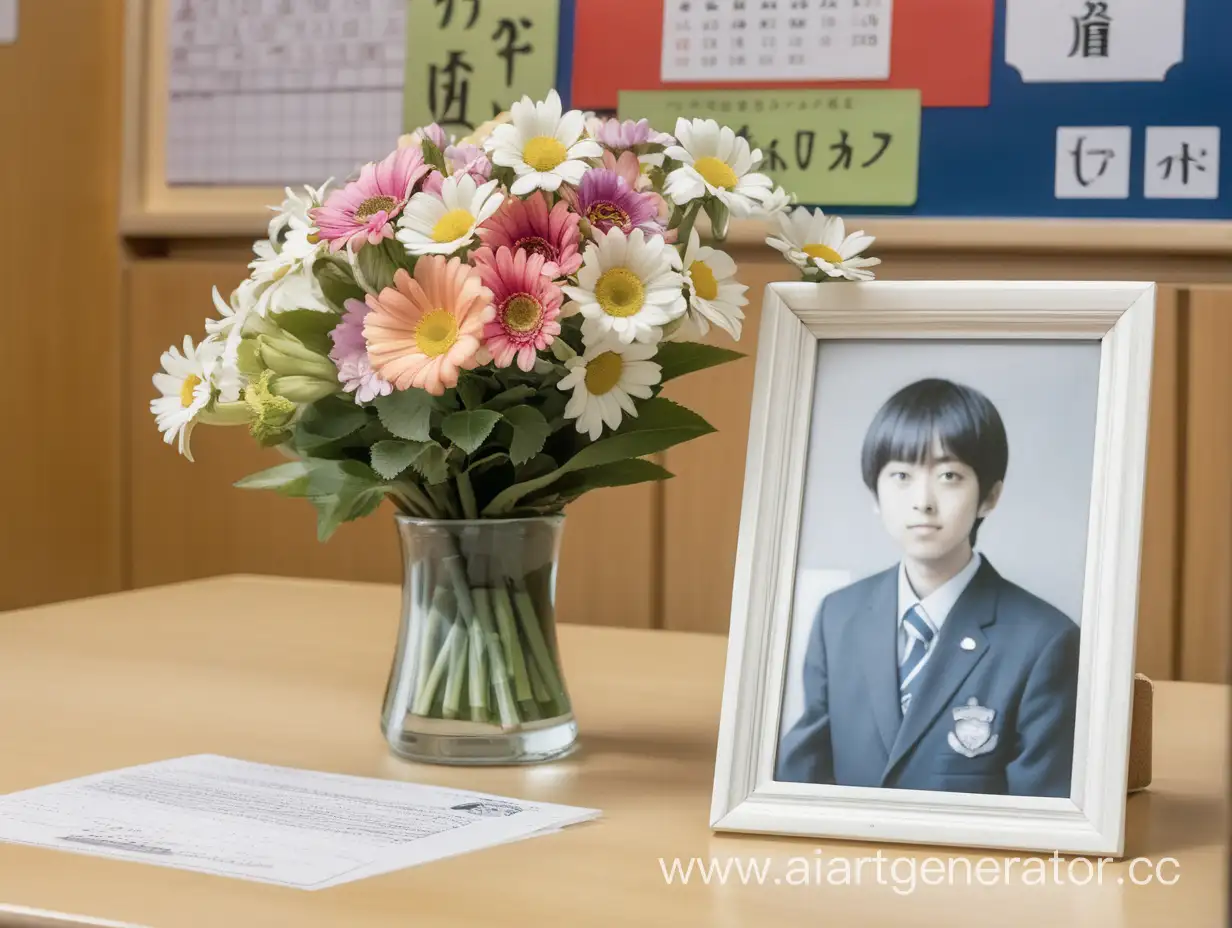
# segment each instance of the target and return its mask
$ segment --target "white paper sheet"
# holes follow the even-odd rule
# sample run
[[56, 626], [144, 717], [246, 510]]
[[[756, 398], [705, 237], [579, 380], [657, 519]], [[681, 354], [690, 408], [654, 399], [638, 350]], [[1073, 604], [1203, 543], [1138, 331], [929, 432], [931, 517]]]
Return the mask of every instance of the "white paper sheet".
[[340, 181], [364, 162], [383, 157], [394, 148], [401, 131], [406, 37], [406, 0], [175, 0], [168, 4], [168, 107], [166, 129], [166, 179], [171, 185], [320, 184], [331, 176]]
[[662, 81], [847, 80], [884, 80], [890, 76], [890, 51], [892, 0], [665, 0], [661, 71]]
[[14, 43], [18, 36], [18, 0], [0, 0], [0, 44]]
[[1172, 66], [1183, 60], [1186, 0], [1006, 0], [1006, 62], [1018, 70], [1024, 82], [1163, 81]]
[[277, 767], [211, 755], [198, 755], [97, 774], [0, 797], [0, 840], [209, 873], [308, 890], [316, 890], [532, 836], [598, 817], [599, 810], [535, 802], [432, 786]]

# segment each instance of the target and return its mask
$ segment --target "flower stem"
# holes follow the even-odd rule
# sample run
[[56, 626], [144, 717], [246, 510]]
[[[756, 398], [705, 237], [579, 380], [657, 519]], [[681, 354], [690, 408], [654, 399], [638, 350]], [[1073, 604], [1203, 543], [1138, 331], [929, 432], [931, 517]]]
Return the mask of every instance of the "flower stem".
[[449, 632], [433, 664], [422, 689], [411, 710], [413, 714], [424, 716], [429, 714], [438, 688], [449, 664], [449, 659], [453, 649], [454, 641], [458, 636], [461, 623], [456, 621], [451, 624]]
[[554, 659], [547, 646], [533, 602], [525, 589], [515, 589], [513, 601], [525, 635], [529, 643], [533, 657], [542, 672], [547, 689], [553, 698], [558, 698], [564, 695], [563, 685], [557, 672]]
[[492, 685], [495, 693], [500, 720], [503, 727], [514, 727], [520, 720], [508, 679], [508, 666], [503, 657], [501, 637], [494, 629], [492, 607], [488, 591], [482, 587], [472, 590], [472, 596], [476, 617], [487, 645], [487, 653]]
[[[463, 679], [465, 675], [468, 637], [466, 632], [462, 630], [463, 620], [459, 616], [451, 630], [452, 644], [449, 657], [448, 673], [444, 694], [443, 717], [448, 718], [456, 718], [458, 714]], [[456, 630], [460, 632], [456, 636], [452, 634]]]
[[458, 495], [465, 518], [473, 520], [479, 518], [479, 513], [473, 488], [467, 471], [462, 471], [457, 474], [456, 480]]
[[689, 239], [698, 215], [702, 208], [705, 198], [698, 198], [688, 206], [677, 230], [677, 236], [676, 243], [682, 255], [683, 255], [688, 246]]
[[443, 621], [447, 621], [451, 605], [448, 589], [439, 585], [434, 593], [423, 627], [416, 672], [419, 680], [419, 687], [413, 702], [414, 707], [420, 705], [423, 700], [431, 665], [435, 651], [437, 631]]
[[468, 653], [468, 698], [472, 721], [486, 721], [488, 717], [487, 704], [488, 683], [486, 678], [485, 655], [485, 638], [479, 621], [477, 620], [470, 625], [470, 637]]
[[442, 517], [434, 504], [419, 486], [409, 480], [398, 485], [400, 489], [410, 501], [414, 503], [423, 513], [426, 517], [436, 519]]
[[492, 590], [491, 594], [502, 639], [505, 646], [507, 660], [513, 668], [515, 694], [519, 702], [526, 702], [533, 699], [526, 667], [526, 660], [519, 639], [511, 601], [507, 590], [502, 583]]

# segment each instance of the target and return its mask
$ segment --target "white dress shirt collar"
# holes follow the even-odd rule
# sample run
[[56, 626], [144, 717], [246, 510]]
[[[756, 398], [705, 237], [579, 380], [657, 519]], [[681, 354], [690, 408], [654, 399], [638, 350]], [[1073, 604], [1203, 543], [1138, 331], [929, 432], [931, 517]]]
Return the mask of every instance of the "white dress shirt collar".
[[935, 630], [939, 632], [950, 612], [979, 569], [982, 560], [979, 552], [974, 552], [968, 564], [957, 574], [922, 600], [915, 593], [908, 579], [904, 563], [900, 562], [898, 577], [898, 621], [900, 629], [903, 618], [909, 609], [918, 604]]

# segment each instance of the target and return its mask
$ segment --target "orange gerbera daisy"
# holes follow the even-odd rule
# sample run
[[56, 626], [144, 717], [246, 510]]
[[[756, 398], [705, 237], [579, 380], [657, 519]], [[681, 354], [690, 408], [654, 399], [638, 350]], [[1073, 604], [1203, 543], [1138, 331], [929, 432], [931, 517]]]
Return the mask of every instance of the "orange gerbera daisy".
[[392, 286], [366, 298], [371, 309], [363, 323], [371, 367], [398, 390], [416, 387], [438, 396], [457, 384], [460, 371], [475, 368], [485, 323], [495, 318], [491, 292], [483, 286], [478, 273], [458, 257], [426, 256], [417, 260], [413, 277], [402, 268], [396, 272]]

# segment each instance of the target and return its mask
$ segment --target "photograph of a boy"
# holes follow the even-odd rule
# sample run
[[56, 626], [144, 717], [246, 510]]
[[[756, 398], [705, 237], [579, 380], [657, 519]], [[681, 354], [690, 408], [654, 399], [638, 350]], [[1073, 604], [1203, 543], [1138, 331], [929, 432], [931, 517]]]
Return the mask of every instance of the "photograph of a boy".
[[975, 547], [981, 523], [993, 513], [1003, 490], [1009, 451], [1006, 431], [996, 407], [979, 390], [934, 377], [905, 386], [884, 403], [867, 429], [861, 454], [861, 472], [883, 526], [902, 553], [899, 563], [825, 596], [809, 635], [803, 665], [804, 714], [781, 737], [776, 763], [777, 781], [994, 794], [1064, 797], [1070, 796], [1080, 628], [1061, 611], [1002, 576]]

